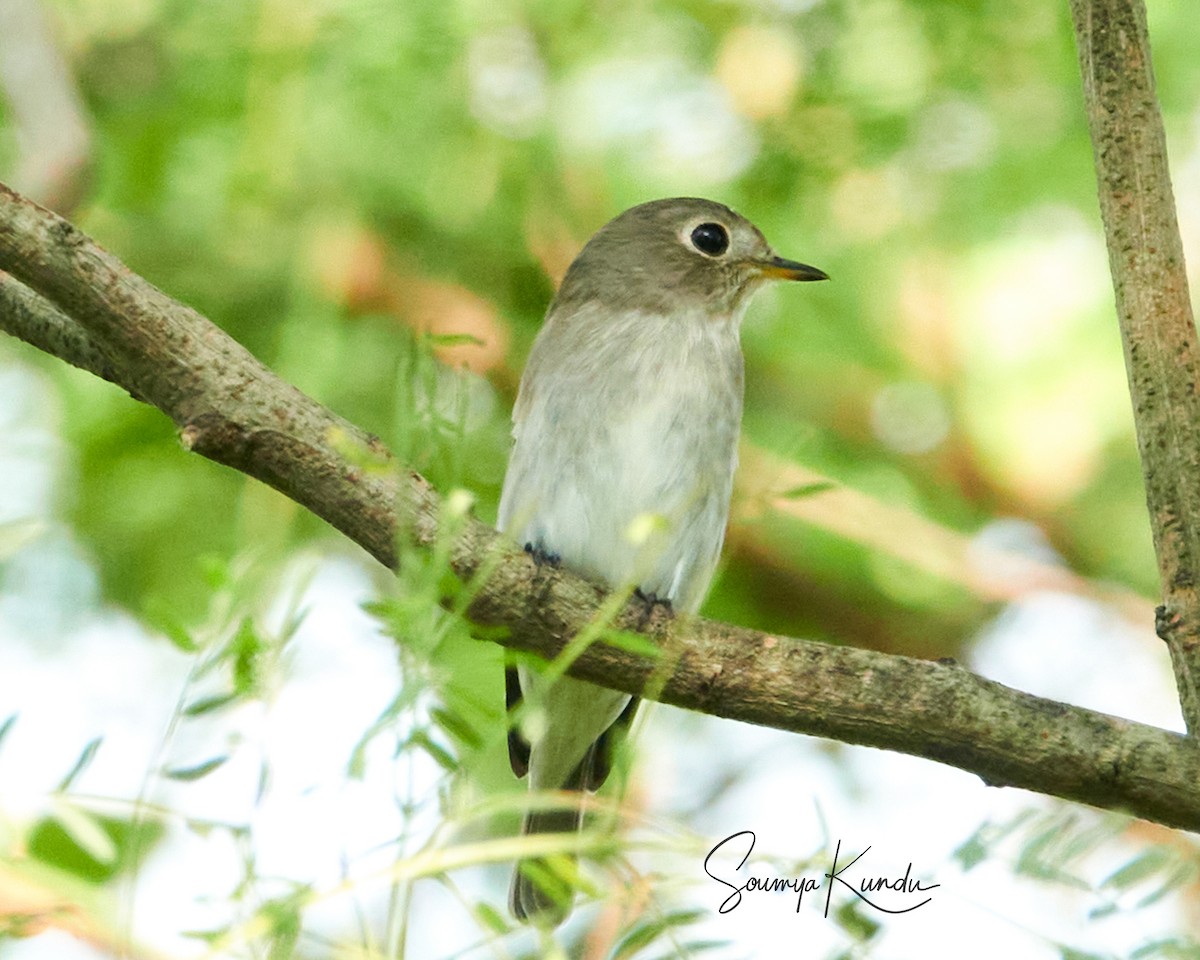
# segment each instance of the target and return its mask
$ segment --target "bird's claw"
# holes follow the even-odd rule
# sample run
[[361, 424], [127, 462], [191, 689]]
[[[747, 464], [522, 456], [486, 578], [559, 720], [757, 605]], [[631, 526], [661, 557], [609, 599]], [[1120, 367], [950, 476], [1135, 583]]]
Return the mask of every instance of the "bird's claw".
[[537, 566], [548, 566], [554, 568], [559, 568], [561, 564], [561, 557], [558, 553], [553, 553], [544, 549], [540, 544], [536, 545], [530, 542], [524, 544], [524, 551], [531, 556]]
[[669, 615], [673, 614], [673, 606], [670, 598], [659, 598], [656, 593], [644, 591], [639, 587], [634, 589], [634, 595], [643, 605], [643, 611], [638, 623], [638, 630], [643, 629], [649, 622], [653, 616], [656, 607], [660, 607]]

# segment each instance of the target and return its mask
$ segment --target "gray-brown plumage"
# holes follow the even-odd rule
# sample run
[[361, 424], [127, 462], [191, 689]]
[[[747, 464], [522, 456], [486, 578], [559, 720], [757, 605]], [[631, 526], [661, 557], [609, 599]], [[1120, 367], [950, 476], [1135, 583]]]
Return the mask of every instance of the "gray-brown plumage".
[[[498, 526], [536, 554], [616, 588], [635, 587], [683, 612], [694, 612], [703, 600], [718, 560], [728, 514], [742, 407], [743, 377], [738, 328], [751, 294], [769, 279], [825, 280], [823, 271], [777, 257], [757, 228], [725, 206], [703, 199], [682, 198], [649, 202], [626, 211], [595, 234], [570, 267], [530, 353], [514, 411], [514, 444], [501, 499]], [[524, 669], [507, 684], [510, 708], [524, 695], [540, 708], [526, 727], [531, 743], [515, 732], [509, 743], [515, 772], [523, 776], [527, 764], [532, 790], [596, 789], [607, 774], [610, 726], [630, 720], [634, 705], [628, 696], [567, 677], [546, 684], [537, 672]], [[539, 923], [559, 923], [570, 909], [570, 894], [543, 890], [518, 864], [509, 901], [515, 917]], [[577, 830], [581, 814], [575, 811], [529, 812], [522, 829], [526, 834]]]

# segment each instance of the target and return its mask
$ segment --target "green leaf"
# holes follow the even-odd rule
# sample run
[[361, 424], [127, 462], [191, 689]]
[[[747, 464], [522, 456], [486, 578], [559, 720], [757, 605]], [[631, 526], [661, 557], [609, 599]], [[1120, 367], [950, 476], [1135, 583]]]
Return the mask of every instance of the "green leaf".
[[[105, 883], [120, 873], [135, 869], [164, 836], [165, 828], [157, 820], [143, 819], [134, 822], [80, 810], [65, 801], [59, 801], [53, 814], [37, 822], [28, 832], [25, 843], [29, 855], [36, 860], [72, 874], [90, 883]], [[100, 830], [107, 838], [101, 840], [93, 830]], [[88, 823], [83, 825], [78, 818], [84, 818]]]
[[358, 741], [352, 750], [350, 758], [347, 764], [347, 777], [356, 780], [362, 780], [365, 774], [366, 754], [366, 749], [370, 741], [366, 736]]
[[1163, 869], [1173, 858], [1167, 851], [1160, 847], [1152, 847], [1143, 853], [1116, 870], [1101, 882], [1100, 888], [1112, 887], [1121, 890], [1128, 889]]
[[0, 727], [0, 746], [11, 730], [14, 726], [19, 713], [13, 713], [4, 720]]
[[1115, 902], [1107, 902], [1089, 910], [1087, 915], [1089, 920], [1093, 921], [1103, 919], [1116, 913], [1120, 906]]
[[483, 741], [480, 735], [472, 725], [461, 715], [446, 708], [436, 706], [430, 709], [431, 719], [449, 735], [471, 749], [481, 749]]
[[1015, 868], [1017, 873], [1043, 880], [1056, 882], [1083, 890], [1091, 890], [1090, 884], [1066, 869], [1069, 863], [1080, 853], [1086, 852], [1094, 847], [1089, 831], [1079, 829], [1077, 816], [1072, 813], [1062, 815], [1055, 813], [1041, 820], [1037, 831], [1027, 841], [1019, 853]]
[[294, 610], [290, 613], [278, 633], [277, 638], [281, 646], [289, 643], [294, 637], [310, 613], [308, 606]]
[[778, 495], [781, 499], [799, 499], [812, 496], [838, 488], [840, 485], [832, 481], [820, 481], [797, 486], [789, 489]]
[[197, 564], [202, 581], [213, 590], [219, 590], [232, 585], [233, 581], [230, 564], [227, 558], [219, 554], [211, 553], [198, 558]]
[[989, 852], [987, 844], [983, 840], [981, 828], [956, 848], [952, 854], [953, 859], [958, 861], [962, 870], [968, 872], [988, 857]]
[[571, 858], [560, 856], [548, 856], [544, 858], [521, 860], [518, 868], [524, 877], [528, 878], [540, 892], [557, 904], [568, 905], [574, 896], [574, 882], [578, 877], [578, 871], [575, 863]]
[[50, 815], [75, 845], [92, 860], [106, 868], [114, 864], [117, 858], [117, 848], [113, 839], [93, 815], [70, 803], [56, 802]]
[[610, 955], [613, 960], [629, 960], [643, 948], [650, 945], [667, 931], [695, 923], [705, 917], [705, 910], [682, 910], [669, 913], [664, 916], [636, 926], [618, 943]]
[[201, 779], [228, 761], [229, 755], [223, 755], [205, 761], [194, 766], [189, 767], [168, 769], [163, 772], [163, 776], [177, 781], [190, 782]]
[[866, 943], [873, 939], [879, 932], [881, 928], [880, 923], [870, 918], [859, 909], [856, 901], [850, 901], [842, 904], [835, 912], [834, 918], [838, 925], [859, 943]]
[[57, 787], [57, 792], [64, 792], [69, 789], [74, 780], [81, 774], [92, 761], [102, 741], [103, 737], [96, 737], [87, 744], [70, 770]]
[[233, 676], [235, 691], [240, 694], [255, 694], [260, 684], [260, 658], [266, 646], [255, 627], [252, 618], [248, 616], [242, 619], [229, 649], [233, 656]]
[[189, 631], [179, 623], [159, 623], [159, 628], [167, 638], [176, 648], [185, 653], [196, 653], [202, 648], [193, 638]]
[[1098, 954], [1080, 950], [1064, 945], [1059, 944], [1058, 947], [1062, 960], [1115, 960], [1111, 954]]
[[1153, 891], [1138, 901], [1136, 905], [1137, 909], [1142, 909], [1151, 905], [1170, 893], [1194, 881], [1200, 872], [1200, 867], [1195, 860], [1179, 859], [1165, 874], [1159, 886]]
[[485, 341], [471, 334], [461, 333], [438, 334], [428, 333], [424, 335], [430, 346], [451, 346], [468, 345], [485, 346]]
[[442, 767], [449, 772], [454, 772], [458, 770], [459, 764], [455, 757], [447, 750], [432, 740], [424, 730], [418, 730], [413, 733], [407, 741], [400, 746], [401, 751], [409, 746], [418, 748], [429, 756]]
[[500, 643], [510, 637], [512, 632], [511, 627], [504, 625], [491, 626], [471, 623], [469, 627], [471, 636], [477, 640], [484, 642]]
[[269, 960], [291, 960], [295, 955], [295, 946], [300, 933], [302, 912], [305, 905], [306, 896], [301, 894], [270, 900], [263, 904], [258, 913], [268, 927], [271, 943], [268, 955]]
[[720, 949], [725, 949], [733, 945], [732, 941], [726, 940], [702, 940], [698, 941], [687, 941], [679, 945], [678, 949], [666, 954], [661, 954], [654, 960], [687, 960], [700, 954]]
[[1200, 960], [1200, 943], [1191, 939], [1185, 940], [1177, 938], [1171, 938], [1152, 941], [1137, 948], [1129, 955], [1131, 960], [1152, 960], [1152, 958], [1162, 958], [1162, 960]]
[[183, 937], [200, 941], [210, 945], [215, 945], [222, 941], [228, 934], [227, 928], [217, 928], [212, 930], [182, 930], [179, 934]]
[[474, 905], [474, 913], [477, 920], [491, 932], [503, 936], [510, 932], [512, 928], [512, 924], [494, 908], [483, 902], [479, 902]]
[[29, 831], [25, 839], [25, 846], [29, 856], [34, 860], [78, 877], [90, 883], [104, 883], [114, 874], [112, 856], [97, 857], [92, 855], [77, 836], [78, 832], [55, 813], [37, 822]]
[[637, 655], [657, 659], [662, 656], [662, 650], [651, 638], [643, 634], [631, 631], [609, 629], [604, 631], [602, 635], [604, 642], [616, 648]]
[[360, 609], [369, 615], [378, 619], [387, 621], [389, 618], [392, 605], [389, 599], [373, 599], [362, 601], [359, 605]]
[[1034, 817], [1036, 811], [1031, 808], [1022, 811], [1007, 823], [1002, 824], [986, 821], [965, 841], [953, 852], [952, 857], [958, 861], [964, 872], [968, 871], [990, 856], [994, 848], [1005, 838]]
[[203, 698], [185, 707], [183, 711], [184, 715], [190, 717], [202, 716], [216, 711], [230, 703], [240, 699], [237, 693], [226, 693]]

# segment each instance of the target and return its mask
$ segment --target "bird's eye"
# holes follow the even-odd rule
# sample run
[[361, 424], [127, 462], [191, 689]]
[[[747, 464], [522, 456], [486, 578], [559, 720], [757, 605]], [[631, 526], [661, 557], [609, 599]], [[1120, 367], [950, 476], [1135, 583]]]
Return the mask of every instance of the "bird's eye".
[[729, 247], [729, 236], [727, 231], [722, 225], [712, 222], [706, 222], [697, 226], [691, 233], [691, 241], [695, 248], [701, 252], [711, 256], [718, 256], [724, 253]]

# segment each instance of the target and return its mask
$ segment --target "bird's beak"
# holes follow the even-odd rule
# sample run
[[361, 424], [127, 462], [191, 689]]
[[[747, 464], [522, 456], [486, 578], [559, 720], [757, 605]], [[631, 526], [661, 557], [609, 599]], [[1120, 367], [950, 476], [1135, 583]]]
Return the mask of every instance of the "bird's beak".
[[796, 281], [816, 281], [829, 279], [828, 274], [816, 267], [774, 256], [755, 263], [760, 275], [772, 279], [776, 279]]

